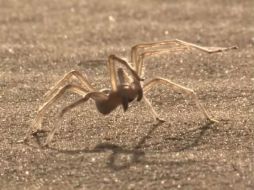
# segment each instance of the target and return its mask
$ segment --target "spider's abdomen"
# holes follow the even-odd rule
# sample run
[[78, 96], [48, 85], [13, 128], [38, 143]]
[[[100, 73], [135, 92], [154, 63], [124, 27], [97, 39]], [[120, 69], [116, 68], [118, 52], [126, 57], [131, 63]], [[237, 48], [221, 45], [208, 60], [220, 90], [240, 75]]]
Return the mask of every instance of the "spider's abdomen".
[[107, 99], [105, 100], [96, 101], [95, 103], [96, 103], [97, 110], [101, 113], [105, 115], [109, 114], [110, 113], [115, 109], [116, 109], [117, 106], [121, 105], [122, 101], [121, 103], [121, 98], [115, 93], [110, 93]]

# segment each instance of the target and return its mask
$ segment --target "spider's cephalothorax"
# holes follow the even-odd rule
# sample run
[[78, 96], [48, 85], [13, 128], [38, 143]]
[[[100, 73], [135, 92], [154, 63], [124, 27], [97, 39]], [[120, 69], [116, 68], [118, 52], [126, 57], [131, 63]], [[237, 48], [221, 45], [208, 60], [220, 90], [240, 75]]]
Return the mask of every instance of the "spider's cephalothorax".
[[[150, 80], [150, 81], [143, 84], [141, 76], [144, 70], [144, 60], [146, 57], [158, 55], [165, 53], [182, 53], [187, 51], [196, 50], [208, 53], [212, 53], [221, 52], [238, 48], [234, 46], [226, 48], [220, 47], [204, 47], [176, 39], [150, 43], [144, 43], [136, 45], [131, 48], [131, 63], [115, 55], [110, 55], [107, 62], [111, 84], [111, 89], [101, 90], [97, 90], [91, 85], [86, 76], [77, 71], [72, 71], [68, 73], [46, 94], [47, 100], [38, 111], [37, 115], [27, 133], [25, 139], [26, 141], [31, 133], [40, 131], [42, 119], [45, 113], [54, 102], [67, 90], [78, 94], [82, 96], [82, 98], [70, 105], [66, 107], [61, 111], [60, 116], [61, 118], [65, 112], [85, 102], [90, 99], [93, 99], [99, 112], [103, 114], [108, 114], [113, 110], [120, 105], [122, 105], [125, 112], [128, 108], [129, 104], [134, 100], [140, 101], [143, 98], [155, 120], [163, 121], [158, 115], [145, 95], [150, 89], [156, 85], [163, 84], [179, 92], [187, 94], [193, 99], [197, 106], [202, 112], [203, 114], [209, 121], [216, 122], [216, 120], [212, 119], [204, 108], [200, 103], [196, 94], [193, 90], [185, 87], [163, 78], [158, 77]], [[45, 145], [51, 141], [59, 125], [55, 125], [53, 129], [49, 134], [45, 143]], [[70, 81], [71, 77], [77, 80], [78, 84], [71, 84]], [[116, 70], [116, 64], [119, 64], [123, 67]], [[125, 72], [128, 71], [129, 75]]]

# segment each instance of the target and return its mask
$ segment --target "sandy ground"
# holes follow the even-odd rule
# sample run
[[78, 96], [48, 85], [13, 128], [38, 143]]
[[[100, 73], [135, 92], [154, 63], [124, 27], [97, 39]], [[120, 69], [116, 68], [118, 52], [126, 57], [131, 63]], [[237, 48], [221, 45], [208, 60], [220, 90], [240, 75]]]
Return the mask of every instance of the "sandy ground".
[[[124, 1], [75, 0], [71, 1], [53, 0], [38, 1], [34, 0], [0, 0], [0, 167], [0, 189], [154, 189], [254, 189], [253, 128], [254, 94], [254, 51], [253, 0], [194, 0], [176, 1], [150, 0], [138, 1], [134, 0]], [[103, 116], [96, 111], [92, 100], [68, 112], [59, 124], [62, 128], [56, 135], [48, 148], [43, 148], [37, 143], [45, 140], [45, 134], [41, 134], [38, 138], [32, 137], [27, 144], [20, 144], [16, 142], [23, 138], [39, 107], [44, 101], [43, 96], [57, 80], [67, 72], [75, 69], [87, 74], [96, 88], [110, 87], [106, 63], [107, 56], [112, 53], [129, 58], [130, 48], [137, 43], [155, 41], [175, 38], [209, 46], [239, 46], [238, 50], [210, 55], [196, 51], [190, 53], [174, 55], [164, 55], [146, 60], [146, 81], [155, 76], [164, 77], [195, 90], [200, 100], [215, 119], [221, 121], [217, 124], [208, 124], [202, 114], [188, 96], [179, 94], [165, 87], [157, 87], [147, 95], [156, 110], [167, 122], [156, 126], [144, 103], [134, 102], [125, 114], [121, 107], [108, 116]], [[48, 129], [52, 128], [60, 109], [80, 97], [67, 92], [52, 108], [47, 114], [43, 123], [43, 128]]]

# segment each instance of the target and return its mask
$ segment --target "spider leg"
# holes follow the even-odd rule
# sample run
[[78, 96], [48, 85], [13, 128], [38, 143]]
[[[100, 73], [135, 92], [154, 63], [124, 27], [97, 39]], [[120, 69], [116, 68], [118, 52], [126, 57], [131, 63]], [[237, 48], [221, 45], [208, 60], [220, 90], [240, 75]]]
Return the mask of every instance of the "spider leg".
[[162, 118], [160, 118], [156, 111], [154, 109], [150, 101], [144, 96], [143, 97], [143, 98], [151, 113], [152, 114], [155, 121], [164, 122], [166, 121]]
[[[161, 50], [163, 54], [164, 53], [168, 51], [163, 51], [167, 49], [169, 50], [170, 49], [172, 50], [168, 52], [181, 52], [187, 50], [189, 51], [195, 49], [208, 53], [215, 53], [229, 50], [233, 49], [237, 49], [237, 47], [236, 46], [228, 47], [206, 47], [187, 42], [181, 40], [176, 39], [172, 40], [168, 40], [157, 42], [149, 43], [145, 43], [136, 45], [131, 48], [131, 62], [135, 64], [135, 69], [140, 77], [143, 65], [143, 60], [140, 60], [140, 55], [148, 51], [155, 51], [157, 50], [159, 55]], [[145, 55], [147, 56], [154, 55], [156, 54], [149, 54], [149, 53]]]
[[54, 102], [61, 97], [64, 93], [64, 92], [68, 90], [81, 95], [84, 96], [90, 91], [82, 87], [75, 85], [70, 84], [61, 88], [55, 93], [51, 96], [51, 98], [42, 105], [39, 109], [36, 116], [28, 130], [23, 141], [26, 141], [31, 133], [35, 132], [36, 133], [39, 129], [40, 131], [42, 119], [45, 113]]
[[156, 85], [163, 84], [168, 86], [174, 90], [179, 91], [186, 94], [190, 95], [191, 97], [195, 102], [198, 108], [202, 111], [204, 115], [209, 121], [214, 122], [218, 122], [217, 120], [213, 119], [212, 118], [208, 113], [204, 107], [203, 107], [198, 99], [197, 95], [196, 94], [192, 89], [182, 86], [171, 81], [163, 78], [155, 78], [145, 84], [143, 89], [146, 94], [152, 87]]
[[83, 88], [88, 89], [90, 91], [94, 91], [94, 89], [89, 82], [86, 76], [87, 75], [83, 75], [78, 71], [75, 70], [71, 71], [64, 75], [63, 78], [58, 81], [44, 96], [45, 98], [46, 96], [46, 99], [53, 95], [55, 93], [56, 93], [59, 88], [63, 86], [65, 82], [71, 80], [69, 79], [74, 78], [78, 79], [78, 80]]
[[[69, 105], [64, 108], [60, 113], [59, 117], [63, 117], [64, 114], [68, 111], [81, 104], [85, 102], [91, 98], [95, 100], [96, 101], [100, 101], [107, 100], [108, 96], [102, 92], [88, 92], [84, 97]], [[49, 134], [48, 135], [46, 140], [44, 144], [44, 146], [47, 146], [52, 140], [55, 133], [60, 127], [60, 125], [59, 124], [55, 124], [53, 128]]]

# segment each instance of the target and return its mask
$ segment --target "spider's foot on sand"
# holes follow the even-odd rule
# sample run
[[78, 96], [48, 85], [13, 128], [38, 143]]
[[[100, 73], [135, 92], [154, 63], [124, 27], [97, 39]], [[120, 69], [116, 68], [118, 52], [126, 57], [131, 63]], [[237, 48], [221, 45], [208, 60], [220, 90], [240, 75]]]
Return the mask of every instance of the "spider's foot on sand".
[[49, 130], [43, 129], [39, 129], [33, 132], [32, 133], [33, 136], [35, 136], [42, 133], [43, 134], [49, 132]]
[[163, 118], [156, 117], [156, 122], [160, 123], [164, 123], [166, 120]]
[[23, 143], [27, 143], [29, 139], [29, 137], [30, 135], [35, 136], [37, 136], [39, 134], [43, 134], [49, 132], [49, 130], [43, 129], [37, 129], [37, 130], [27, 134], [23, 139], [17, 141], [17, 143], [21, 143], [19, 144]]

